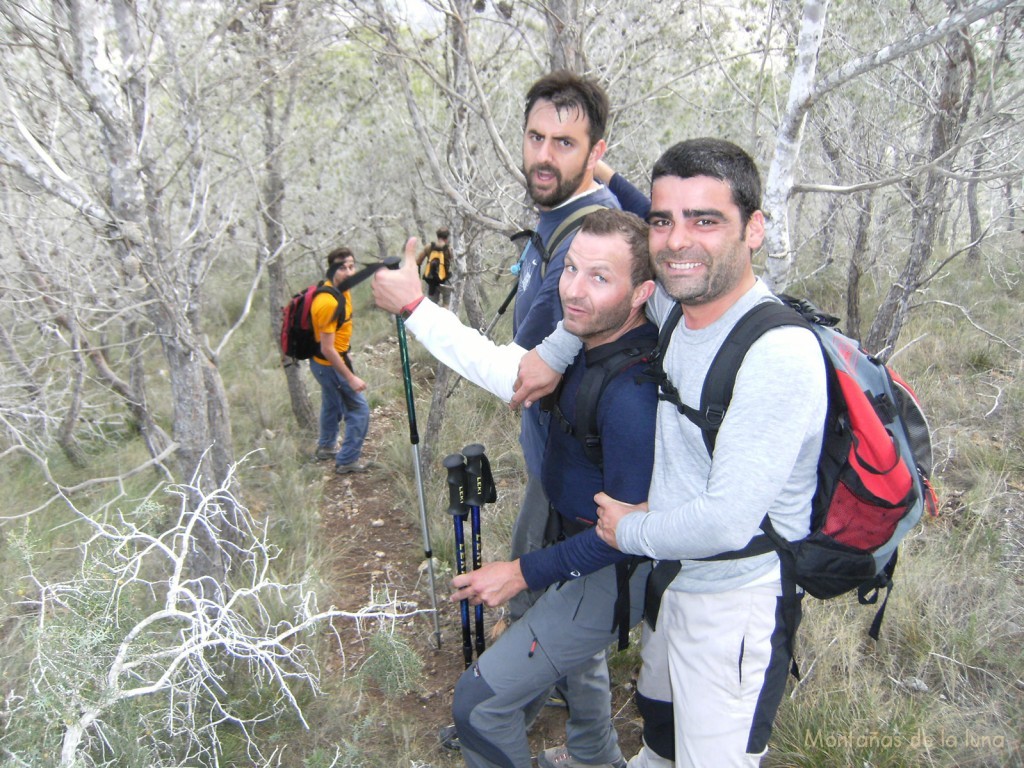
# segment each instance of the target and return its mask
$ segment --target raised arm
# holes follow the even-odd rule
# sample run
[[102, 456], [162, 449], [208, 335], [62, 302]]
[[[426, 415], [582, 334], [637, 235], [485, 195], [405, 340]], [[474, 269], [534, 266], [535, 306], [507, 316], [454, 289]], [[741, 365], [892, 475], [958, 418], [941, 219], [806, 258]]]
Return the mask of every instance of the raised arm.
[[507, 402], [511, 399], [519, 362], [526, 351], [514, 344], [499, 346], [476, 330], [464, 325], [454, 313], [438, 306], [424, 297], [415, 262], [417, 240], [411, 237], [406, 244], [404, 262], [398, 270], [380, 270], [373, 276], [372, 291], [376, 304], [387, 311], [405, 316], [406, 327], [434, 357], [463, 377]]

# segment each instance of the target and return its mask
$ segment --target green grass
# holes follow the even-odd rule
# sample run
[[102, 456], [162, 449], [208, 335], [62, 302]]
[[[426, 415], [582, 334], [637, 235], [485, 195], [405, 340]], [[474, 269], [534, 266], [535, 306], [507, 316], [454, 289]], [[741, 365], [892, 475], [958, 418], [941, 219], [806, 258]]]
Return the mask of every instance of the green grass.
[[[1024, 718], [1024, 459], [1024, 403], [1019, 310], [1022, 289], [997, 270], [972, 275], [955, 263], [945, 278], [913, 314], [893, 364], [914, 386], [931, 421], [936, 463], [934, 482], [942, 501], [940, 518], [924, 520], [905, 545], [879, 643], [865, 637], [874, 611], [850, 598], [807, 602], [798, 645], [805, 680], [789, 684], [765, 766], [937, 766], [1022, 766], [1020, 726]], [[280, 555], [271, 568], [281, 581], [301, 581], [328, 594], [331, 587], [326, 561], [346, 553], [325, 552], [317, 513], [322, 502], [322, 471], [306, 459], [316, 437], [295, 428], [281, 369], [259, 306], [219, 361], [230, 399], [236, 457], [248, 454], [238, 470], [239, 492], [256, 520], [265, 521]], [[311, 728], [286, 715], [255, 729], [263, 750], [280, 749], [284, 766], [424, 765], [436, 760], [436, 717], [410, 718], [389, 705], [388, 696], [416, 690], [423, 661], [401, 637], [381, 631], [368, 639], [374, 654], [356, 676], [326, 675], [321, 695], [302, 687], [296, 694]], [[43, 505], [53, 494], [30, 459], [10, 456], [0, 466], [10, 520], [0, 528], [0, 678], [17, 696], [29, 693], [36, 592], [28, 572], [41, 581], [65, 578], [79, 570], [85, 528], [64, 501]], [[448, 506], [439, 460], [473, 441], [485, 444], [499, 492], [498, 502], [484, 508], [484, 559], [505, 558], [524, 473], [518, 441], [518, 415], [466, 382], [459, 383], [447, 405], [447, 416], [438, 434], [427, 434], [433, 362], [411, 337], [409, 343], [422, 450], [430, 449], [435, 467], [426, 467], [424, 490], [429, 511]], [[392, 317], [369, 307], [368, 285], [356, 289], [355, 365], [368, 358], [367, 348], [387, 349], [387, 363], [358, 370], [368, 383], [371, 407], [406, 411]], [[110, 429], [86, 441], [87, 468], [76, 468], [55, 450], [49, 458], [49, 471], [66, 487], [109, 476], [146, 460], [144, 445], [128, 430]], [[125, 764], [156, 764], [173, 754], [159, 747], [163, 726], [151, 707], [140, 702], [113, 710], [104, 736]], [[157, 518], [176, 509], [174, 501], [158, 492], [149, 513], [133, 512], [160, 477], [146, 471], [123, 485], [98, 484], [73, 494], [76, 507], [106, 520], [121, 512]], [[403, 425], [376, 447], [401, 508], [420, 526], [409, 435]], [[1, 745], [19, 750], [38, 765], [54, 763], [59, 725], [43, 716], [55, 702], [37, 701], [15, 738], [9, 728]], [[452, 527], [443, 515], [429, 514], [431, 536], [441, 575], [453, 571]], [[82, 663], [103, 656], [104, 634], [89, 624], [64, 628]], [[628, 686], [640, 663], [637, 632], [630, 650], [611, 658], [614, 685]], [[251, 713], [264, 705], [240, 671], [225, 678], [239, 706]], [[223, 726], [221, 765], [250, 765], [239, 733]], [[323, 667], [338, 653], [333, 636], [311, 636], [312, 653]], [[137, 594], [125, 611], [144, 609], [147, 597]], [[841, 300], [832, 283], [822, 294], [830, 304]], [[630, 704], [620, 715], [632, 728], [637, 715]], [[817, 298], [819, 287], [809, 284], [794, 292]], [[222, 323], [241, 305], [224, 306]], [[974, 326], [957, 307], [969, 308]]]

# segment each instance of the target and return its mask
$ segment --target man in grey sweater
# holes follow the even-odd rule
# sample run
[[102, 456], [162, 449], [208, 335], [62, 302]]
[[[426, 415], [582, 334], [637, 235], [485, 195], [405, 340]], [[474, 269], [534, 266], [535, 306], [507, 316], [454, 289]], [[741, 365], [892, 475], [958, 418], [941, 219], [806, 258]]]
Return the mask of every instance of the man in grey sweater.
[[[703, 559], [742, 548], [755, 536], [766, 513], [779, 533], [790, 541], [807, 535], [827, 402], [826, 380], [822, 352], [810, 330], [787, 326], [768, 331], [750, 347], [737, 375], [732, 398], [710, 456], [700, 429], [668, 401], [659, 405], [654, 468], [648, 504], [630, 505], [598, 493], [598, 535], [612, 547], [662, 561], [682, 560], [681, 569], [663, 595], [655, 629], [645, 625], [639, 691], [642, 710], [662, 712], [673, 728], [645, 730], [644, 746], [629, 766], [757, 766], [765, 752], [791, 661], [787, 638], [799, 622], [799, 610], [788, 628], [782, 611], [779, 561], [776, 553], [712, 562]], [[707, 138], [678, 143], [663, 154], [653, 168], [649, 244], [658, 284], [647, 313], [661, 325], [676, 301], [682, 305], [682, 321], [676, 326], [661, 363], [683, 403], [697, 406], [707, 369], [729, 331], [749, 308], [760, 302], [777, 300], [753, 273], [751, 257], [764, 238], [760, 179], [752, 159], [736, 145]], [[559, 330], [539, 350], [539, 357], [559, 371], [575, 344]], [[515, 401], [533, 400], [544, 387], [535, 366], [522, 368]]]

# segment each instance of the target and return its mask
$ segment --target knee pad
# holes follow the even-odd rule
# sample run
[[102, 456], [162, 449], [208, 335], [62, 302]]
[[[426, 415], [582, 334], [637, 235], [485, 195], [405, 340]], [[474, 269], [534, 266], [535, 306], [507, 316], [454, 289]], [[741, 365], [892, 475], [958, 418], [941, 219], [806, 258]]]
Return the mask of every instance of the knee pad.
[[477, 665], [473, 664], [465, 670], [456, 683], [452, 704], [452, 713], [454, 721], [459, 731], [461, 740], [463, 731], [470, 730], [470, 716], [474, 708], [493, 693], [480, 676]]
[[638, 691], [636, 695], [637, 707], [643, 719], [643, 739], [647, 746], [663, 759], [675, 761], [674, 722], [672, 703], [648, 698]]
[[482, 756], [496, 765], [509, 768], [514, 768], [508, 756], [504, 754], [482, 733], [473, 726], [471, 716], [478, 705], [495, 695], [480, 673], [477, 664], [473, 664], [462, 673], [455, 687], [452, 708], [453, 719], [461, 746]]

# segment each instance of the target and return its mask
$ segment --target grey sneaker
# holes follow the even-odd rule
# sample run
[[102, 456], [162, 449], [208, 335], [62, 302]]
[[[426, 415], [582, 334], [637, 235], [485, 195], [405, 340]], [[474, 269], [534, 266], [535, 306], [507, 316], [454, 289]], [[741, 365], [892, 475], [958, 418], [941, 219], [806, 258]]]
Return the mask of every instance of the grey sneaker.
[[337, 445], [333, 446], [317, 446], [314, 457], [316, 461], [322, 461], [334, 458], [338, 450]]
[[590, 764], [578, 761], [569, 754], [566, 745], [555, 747], [547, 749], [537, 755], [537, 764], [539, 768], [626, 768], [626, 760], [621, 757], [612, 763]]
[[372, 462], [367, 462], [363, 463], [355, 462], [347, 464], [338, 464], [335, 468], [335, 474], [342, 475], [356, 473], [363, 473], [368, 471], [376, 465]]
[[566, 699], [556, 690], [547, 699], [544, 704], [545, 707], [568, 709], [568, 705]]

